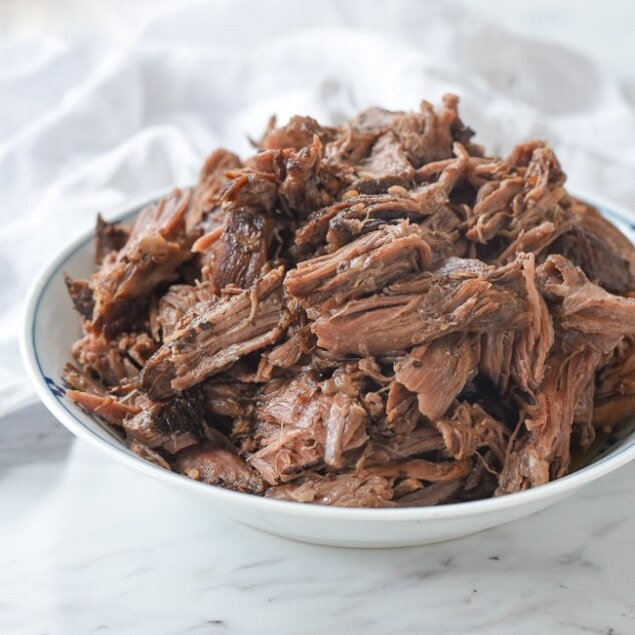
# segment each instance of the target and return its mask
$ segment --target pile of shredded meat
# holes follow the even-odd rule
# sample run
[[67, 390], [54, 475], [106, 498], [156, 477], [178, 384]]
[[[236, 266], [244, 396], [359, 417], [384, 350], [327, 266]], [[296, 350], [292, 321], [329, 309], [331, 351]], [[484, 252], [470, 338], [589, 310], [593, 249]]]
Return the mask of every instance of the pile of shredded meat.
[[586, 451], [635, 411], [635, 248], [594, 208], [572, 197], [564, 188], [565, 176], [553, 152], [542, 141], [518, 145], [506, 159], [487, 156], [457, 114], [458, 98], [448, 95], [438, 111], [424, 101], [419, 112], [409, 113], [370, 108], [339, 128], [322, 126], [310, 117], [294, 117], [281, 128], [272, 120], [254, 155], [244, 161], [224, 149], [210, 154], [193, 191], [176, 191], [142, 211], [131, 228], [98, 219], [96, 241], [97, 272], [88, 280], [66, 279], [70, 295], [83, 321], [84, 335], [74, 346], [64, 377], [70, 398], [119, 429], [133, 452], [161, 466], [206, 483], [278, 499], [344, 506], [387, 507], [429, 505], [477, 499], [523, 490], [567, 474], [574, 454]]

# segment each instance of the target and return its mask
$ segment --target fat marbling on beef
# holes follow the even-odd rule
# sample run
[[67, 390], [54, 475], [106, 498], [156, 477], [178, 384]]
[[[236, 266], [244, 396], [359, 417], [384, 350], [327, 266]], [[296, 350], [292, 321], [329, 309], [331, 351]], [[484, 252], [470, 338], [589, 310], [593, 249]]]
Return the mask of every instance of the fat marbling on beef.
[[565, 174], [552, 150], [540, 140], [517, 145], [505, 159], [487, 154], [458, 116], [458, 99], [448, 94], [438, 110], [425, 101], [418, 112], [394, 112], [370, 107], [340, 127], [324, 126], [309, 117], [296, 116], [281, 127], [272, 119], [253, 156], [243, 160], [225, 149], [216, 150], [206, 160], [194, 190], [177, 190], [142, 211], [131, 228], [97, 218], [96, 271], [88, 280], [65, 279], [85, 331], [64, 371], [68, 397], [118, 429], [132, 450], [146, 460], [201, 482], [280, 500], [343, 506], [396, 507], [460, 502], [523, 490], [566, 475], [576, 453], [589, 450], [599, 430], [604, 435], [635, 414], [635, 249], [628, 239], [594, 208], [572, 197], [565, 188]]

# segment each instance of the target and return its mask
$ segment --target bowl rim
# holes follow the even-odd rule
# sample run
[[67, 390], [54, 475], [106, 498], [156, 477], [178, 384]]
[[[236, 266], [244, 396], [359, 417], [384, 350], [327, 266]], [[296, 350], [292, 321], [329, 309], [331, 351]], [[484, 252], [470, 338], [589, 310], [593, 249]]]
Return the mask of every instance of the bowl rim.
[[[221, 503], [243, 508], [325, 520], [394, 522], [460, 518], [492, 512], [498, 512], [546, 499], [560, 497], [611, 472], [635, 459], [635, 440], [611, 454], [577, 471], [538, 487], [497, 497], [430, 507], [374, 508], [339, 507], [279, 500], [234, 491], [218, 486], [205, 484], [153, 464], [142, 458], [128, 452], [122, 442], [108, 441], [98, 436], [54, 394], [47, 382], [40, 363], [35, 337], [42, 298], [51, 283], [70, 259], [93, 239], [95, 230], [91, 228], [72, 239], [39, 273], [31, 287], [24, 306], [20, 344], [22, 360], [38, 396], [52, 415], [77, 437], [89, 443], [111, 457], [141, 472], [177, 486], [205, 494]], [[173, 190], [174, 185], [134, 199], [111, 209], [107, 215], [110, 222], [131, 219], [144, 207]], [[573, 195], [600, 208], [609, 218], [624, 222], [635, 232], [635, 214], [599, 196], [576, 190]]]

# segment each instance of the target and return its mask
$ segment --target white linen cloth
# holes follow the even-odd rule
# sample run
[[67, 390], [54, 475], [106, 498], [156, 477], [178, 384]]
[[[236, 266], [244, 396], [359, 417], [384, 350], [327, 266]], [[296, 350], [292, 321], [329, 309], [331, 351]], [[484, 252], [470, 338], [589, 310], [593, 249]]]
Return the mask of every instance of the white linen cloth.
[[225, 0], [208, 3], [184, 1], [139, 19], [136, 35], [115, 49], [86, 41], [43, 37], [21, 45], [0, 42], [0, 417], [34, 398], [19, 358], [18, 341], [25, 293], [39, 270], [73, 237], [94, 224], [95, 214], [161, 187], [193, 181], [207, 153], [221, 145], [243, 154], [249, 152], [247, 136], [258, 137], [273, 112], [283, 121], [294, 113], [310, 114], [323, 122], [336, 123], [372, 104], [394, 109], [416, 109], [422, 98], [438, 103], [444, 91], [460, 95], [462, 119], [478, 133], [476, 140], [494, 152], [505, 153], [516, 143], [534, 137], [547, 139], [555, 148], [572, 185], [635, 209], [635, 121], [633, 106], [620, 88], [584, 58], [558, 46], [515, 37], [482, 22], [453, 5], [403, 0], [357, 0], [320, 2]]

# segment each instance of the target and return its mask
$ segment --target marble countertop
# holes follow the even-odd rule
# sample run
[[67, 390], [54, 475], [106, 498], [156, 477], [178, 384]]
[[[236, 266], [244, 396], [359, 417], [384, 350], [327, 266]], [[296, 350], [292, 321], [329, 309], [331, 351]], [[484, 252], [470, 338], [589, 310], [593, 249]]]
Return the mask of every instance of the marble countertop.
[[0, 421], [0, 632], [15, 635], [68, 635], [98, 633], [171, 635], [180, 633], [205, 634], [441, 633], [630, 635], [635, 632], [635, 462], [554, 507], [529, 518], [461, 540], [424, 547], [389, 550], [349, 550], [321, 547], [284, 540], [235, 524], [141, 474], [119, 465], [71, 436], [38, 404]]

